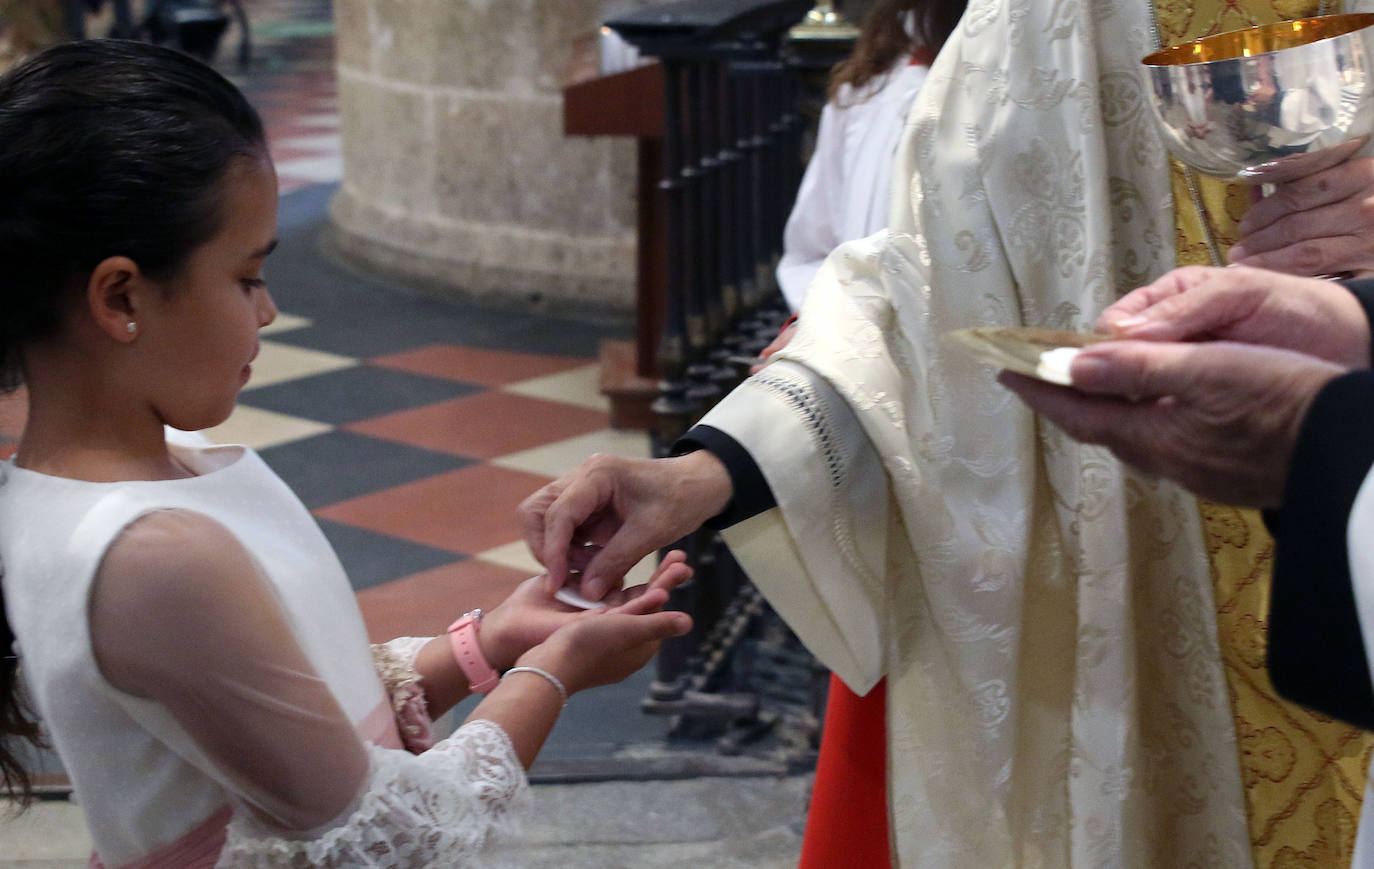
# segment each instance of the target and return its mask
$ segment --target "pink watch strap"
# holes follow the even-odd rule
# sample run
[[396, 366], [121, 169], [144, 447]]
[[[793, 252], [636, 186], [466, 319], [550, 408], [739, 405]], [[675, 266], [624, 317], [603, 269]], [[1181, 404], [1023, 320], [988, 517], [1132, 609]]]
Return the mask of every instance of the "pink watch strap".
[[500, 676], [488, 663], [478, 642], [478, 626], [482, 615], [480, 609], [464, 614], [447, 629], [453, 654], [460, 668], [470, 682], [470, 690], [477, 693], [488, 693], [500, 683]]

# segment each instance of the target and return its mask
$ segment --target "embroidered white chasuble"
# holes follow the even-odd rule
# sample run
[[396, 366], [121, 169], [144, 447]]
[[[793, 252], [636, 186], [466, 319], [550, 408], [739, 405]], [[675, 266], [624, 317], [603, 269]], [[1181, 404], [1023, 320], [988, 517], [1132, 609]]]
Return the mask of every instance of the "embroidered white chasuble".
[[794, 343], [702, 420], [734, 435], [760, 464], [779, 506], [724, 533], [747, 572], [818, 657], [859, 693], [887, 676], [891, 822], [897, 859], [903, 867], [1238, 867], [1251, 865], [1241, 775], [1216, 630], [1207, 560], [1195, 501], [1171, 485], [1135, 477], [1103, 451], [1074, 443], [1038, 421], [993, 380], [995, 373], [945, 347], [941, 334], [969, 326], [1029, 325], [1084, 329], [1122, 292], [1165, 272], [1173, 263], [1173, 220], [1166, 159], [1151, 129], [1137, 62], [1153, 44], [1147, 3], [1073, 0], [974, 1], [935, 65], [911, 115], [895, 175], [912, 181], [896, 192], [889, 231], [837, 249], [811, 286]]

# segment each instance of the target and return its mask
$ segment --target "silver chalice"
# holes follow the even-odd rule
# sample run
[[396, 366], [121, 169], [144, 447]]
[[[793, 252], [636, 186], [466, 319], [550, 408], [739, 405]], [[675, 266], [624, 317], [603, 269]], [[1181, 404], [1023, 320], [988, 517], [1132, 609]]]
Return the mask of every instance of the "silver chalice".
[[1282, 183], [1336, 164], [1358, 152], [1374, 135], [1374, 14], [1348, 14], [1301, 19], [1210, 36], [1153, 53], [1142, 60], [1153, 94], [1152, 108], [1168, 149], [1177, 159], [1210, 176], [1266, 184]]

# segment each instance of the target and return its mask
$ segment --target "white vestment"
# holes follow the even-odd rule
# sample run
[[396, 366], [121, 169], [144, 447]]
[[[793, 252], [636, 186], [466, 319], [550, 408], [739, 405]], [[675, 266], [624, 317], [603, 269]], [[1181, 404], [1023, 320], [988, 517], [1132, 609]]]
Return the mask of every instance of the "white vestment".
[[726, 539], [750, 576], [818, 657], [860, 694], [888, 678], [889, 798], [895, 857], [902, 867], [1239, 867], [1251, 865], [1242, 781], [1215, 622], [1213, 595], [1196, 502], [1174, 486], [1132, 475], [1103, 450], [1074, 443], [1040, 421], [993, 380], [995, 372], [948, 349], [942, 333], [961, 327], [1027, 325], [1088, 329], [1108, 302], [1172, 267], [1174, 229], [1165, 156], [1150, 125], [1138, 60], [1152, 48], [1150, 6], [1140, 0], [973, 0], [918, 96], [899, 154], [889, 230], [835, 251], [811, 285], [794, 342], [702, 420], [734, 436], [758, 462], [779, 506], [725, 531]]

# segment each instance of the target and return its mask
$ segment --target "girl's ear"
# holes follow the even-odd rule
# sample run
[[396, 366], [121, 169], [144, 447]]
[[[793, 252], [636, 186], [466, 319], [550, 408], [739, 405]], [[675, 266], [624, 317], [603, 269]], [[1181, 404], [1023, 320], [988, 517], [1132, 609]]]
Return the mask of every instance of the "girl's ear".
[[93, 270], [87, 284], [86, 303], [94, 321], [102, 331], [118, 342], [129, 343], [137, 338], [139, 310], [148, 285], [135, 262], [127, 257], [115, 256], [101, 261]]

